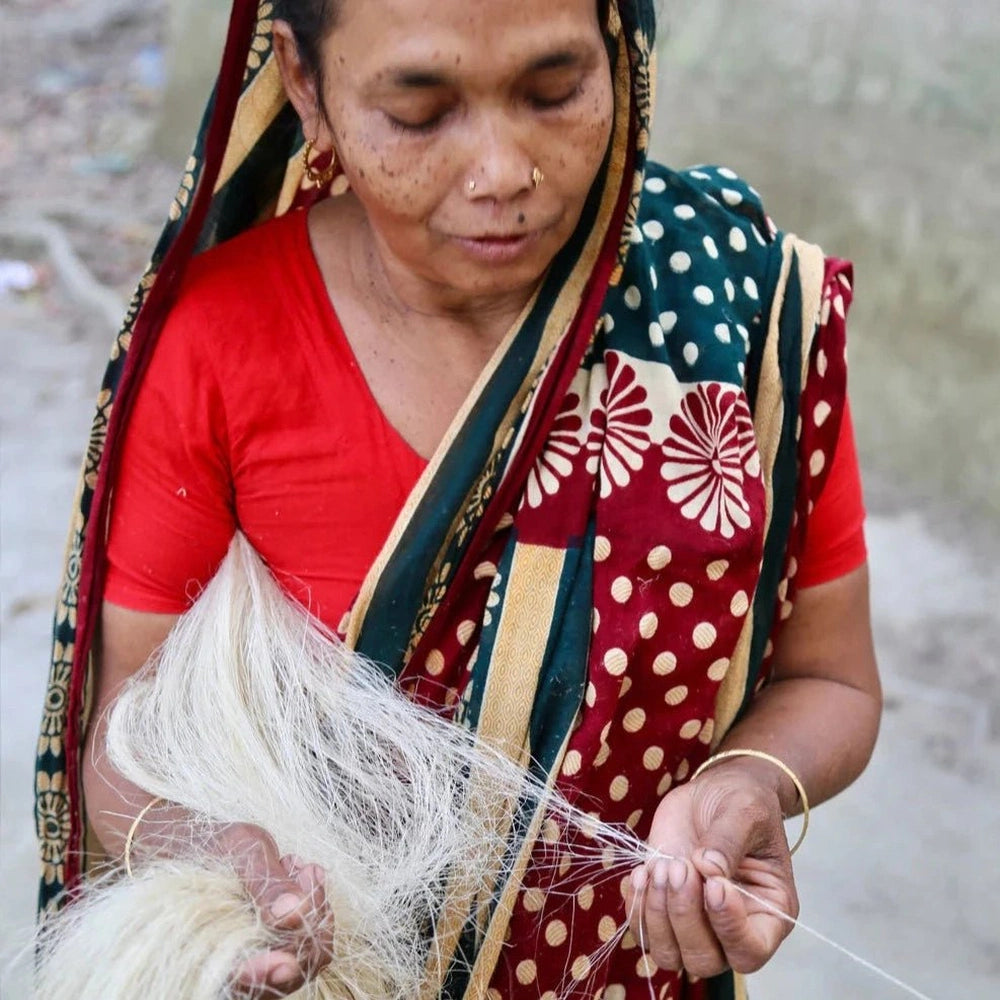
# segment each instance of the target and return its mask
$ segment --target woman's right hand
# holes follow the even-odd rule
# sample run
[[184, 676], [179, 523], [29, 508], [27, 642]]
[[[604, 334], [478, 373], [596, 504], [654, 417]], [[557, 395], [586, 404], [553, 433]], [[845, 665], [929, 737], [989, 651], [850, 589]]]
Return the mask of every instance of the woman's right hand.
[[[127, 844], [136, 857], [146, 852], [170, 855], [177, 844], [190, 844], [193, 836], [186, 811], [175, 804], [158, 802], [149, 809], [149, 793], [128, 781], [109, 764], [106, 749], [107, 718], [119, 690], [165, 639], [178, 619], [176, 615], [139, 612], [105, 602], [102, 609], [101, 633], [96, 665], [94, 703], [83, 762], [83, 780], [88, 817], [109, 857], [123, 857], [133, 818], [143, 813], [133, 844]], [[335, 921], [325, 896], [323, 869], [290, 856], [281, 857], [273, 838], [261, 828], [247, 824], [231, 824], [219, 828], [212, 836], [210, 848], [231, 862], [258, 909], [261, 921], [276, 932], [280, 946], [252, 956], [235, 973], [236, 987], [242, 997], [261, 999], [291, 995], [330, 961]]]
[[332, 953], [334, 919], [326, 900], [323, 869], [291, 855], [280, 856], [273, 838], [261, 828], [246, 824], [231, 824], [220, 830], [215, 839], [219, 852], [230, 860], [256, 905], [262, 922], [277, 933], [281, 946], [251, 956], [237, 972], [235, 982], [242, 995], [255, 998], [280, 997], [293, 993], [329, 963]]

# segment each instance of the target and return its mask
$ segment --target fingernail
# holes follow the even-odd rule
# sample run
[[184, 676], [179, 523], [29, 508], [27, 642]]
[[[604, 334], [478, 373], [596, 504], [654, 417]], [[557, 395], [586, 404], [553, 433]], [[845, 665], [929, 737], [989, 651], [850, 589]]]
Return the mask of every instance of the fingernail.
[[703, 861], [716, 867], [721, 875], [728, 876], [728, 867], [726, 857], [716, 850], [712, 849], [703, 852]]
[[683, 888], [687, 878], [687, 867], [685, 863], [681, 861], [674, 861], [669, 864], [668, 874], [668, 878], [670, 886], [673, 890], [677, 891]]
[[274, 986], [285, 986], [300, 978], [300, 971], [297, 966], [291, 963], [284, 963], [273, 969], [267, 980]]
[[653, 872], [652, 876], [654, 886], [658, 889], [663, 889], [667, 887], [669, 880], [669, 875], [670, 863], [660, 859], [653, 867]]
[[631, 884], [634, 891], [640, 894], [646, 886], [648, 875], [647, 869], [641, 866], [634, 869], [631, 875]]
[[707, 907], [713, 911], [717, 911], [722, 909], [725, 903], [725, 881], [721, 878], [715, 877], [707, 880], [705, 891], [705, 899]]
[[300, 897], [292, 893], [287, 893], [280, 896], [271, 906], [270, 911], [273, 918], [280, 920], [286, 917], [298, 908], [302, 901]]

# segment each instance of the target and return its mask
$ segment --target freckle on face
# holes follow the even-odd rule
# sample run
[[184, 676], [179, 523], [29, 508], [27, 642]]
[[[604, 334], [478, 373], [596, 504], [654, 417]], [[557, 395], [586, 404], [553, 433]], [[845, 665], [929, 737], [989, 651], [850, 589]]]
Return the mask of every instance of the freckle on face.
[[[503, 269], [471, 267], [451, 239], [510, 230], [546, 232], [545, 257], [540, 248], [536, 279], [571, 233], [605, 153], [613, 108], [610, 73], [593, 0], [498, 0], [471, 4], [466, 0], [367, 0], [344, 5], [346, 15], [326, 43], [338, 57], [327, 64], [330, 122], [342, 163], [382, 244], [413, 269], [452, 287], [497, 280]], [[540, 114], [526, 102], [534, 83], [527, 83], [530, 62], [561, 50], [589, 52], [588, 74], [580, 100], [565, 114]], [[509, 161], [522, 160], [524, 184], [506, 202], [489, 194], [490, 172], [506, 156]], [[400, 69], [446, 79], [444, 102], [420, 94], [418, 86], [400, 98]], [[409, 133], [391, 124], [391, 117], [404, 120], [431, 117], [440, 102], [455, 110], [444, 127]], [[528, 183], [534, 164], [550, 179], [536, 190]], [[478, 198], [469, 198], [468, 178], [479, 178]]]

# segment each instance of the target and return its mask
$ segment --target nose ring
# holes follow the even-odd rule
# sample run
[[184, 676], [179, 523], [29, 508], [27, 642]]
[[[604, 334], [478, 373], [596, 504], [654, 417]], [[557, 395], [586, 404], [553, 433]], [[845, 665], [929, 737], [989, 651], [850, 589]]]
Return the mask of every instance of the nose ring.
[[545, 176], [538, 166], [534, 166], [532, 173], [532, 185], [537, 189], [543, 181]]

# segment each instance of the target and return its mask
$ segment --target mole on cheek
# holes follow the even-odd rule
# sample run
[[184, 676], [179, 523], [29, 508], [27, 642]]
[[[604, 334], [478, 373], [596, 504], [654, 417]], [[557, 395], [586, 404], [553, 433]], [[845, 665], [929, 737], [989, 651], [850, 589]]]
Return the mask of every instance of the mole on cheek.
[[526, 220], [524, 213], [519, 213], [517, 217], [517, 223], [522, 226]]

